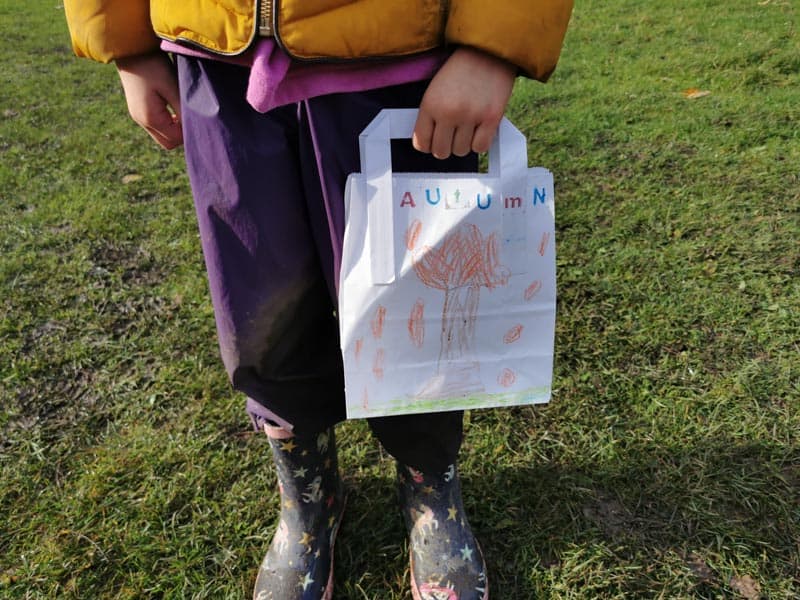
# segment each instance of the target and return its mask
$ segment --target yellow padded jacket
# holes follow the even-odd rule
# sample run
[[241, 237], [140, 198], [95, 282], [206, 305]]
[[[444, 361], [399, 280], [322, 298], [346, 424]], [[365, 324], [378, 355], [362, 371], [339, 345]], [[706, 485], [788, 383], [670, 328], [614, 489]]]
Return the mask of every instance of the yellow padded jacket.
[[156, 50], [161, 39], [184, 43], [222, 55], [238, 55], [249, 48], [258, 35], [272, 35], [283, 49], [296, 60], [319, 61], [356, 60], [409, 55], [450, 44], [475, 47], [517, 65], [523, 74], [544, 81], [555, 68], [572, 9], [572, 0], [144, 0], [65, 0], [64, 4], [74, 50], [77, 55], [104, 62]]

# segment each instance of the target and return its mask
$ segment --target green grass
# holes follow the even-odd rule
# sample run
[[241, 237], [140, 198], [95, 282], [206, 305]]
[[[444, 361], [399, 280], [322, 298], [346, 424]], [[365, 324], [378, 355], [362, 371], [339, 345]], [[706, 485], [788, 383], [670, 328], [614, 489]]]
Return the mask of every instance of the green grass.
[[[548, 85], [520, 82], [508, 113], [530, 138], [530, 162], [553, 170], [557, 187], [559, 309], [553, 402], [546, 407], [475, 411], [468, 418], [462, 468], [469, 514], [488, 557], [493, 598], [800, 598], [800, 140], [798, 12], [787, 0], [703, 0], [669, 1], [579, 1], [559, 68]], [[128, 119], [113, 69], [72, 58], [59, 4], [1, 2], [0, 90], [0, 598], [246, 598], [277, 518], [275, 483], [264, 439], [249, 433], [240, 398], [230, 390], [220, 366], [190, 196], [180, 153], [160, 153]], [[352, 494], [337, 552], [337, 598], [390, 600], [409, 597], [402, 524], [394, 505], [391, 460], [370, 438], [362, 421], [340, 426], [341, 462]], [[711, 93], [695, 100], [683, 96], [690, 87]]]

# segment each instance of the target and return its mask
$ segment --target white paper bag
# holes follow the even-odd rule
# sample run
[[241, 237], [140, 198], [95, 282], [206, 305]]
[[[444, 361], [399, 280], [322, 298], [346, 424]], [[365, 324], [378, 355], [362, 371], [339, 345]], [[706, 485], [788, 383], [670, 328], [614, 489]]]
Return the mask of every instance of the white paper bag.
[[411, 137], [417, 110], [383, 110], [360, 136], [361, 172], [349, 176], [345, 194], [346, 221], [339, 294], [339, 319], [344, 363], [348, 418], [354, 418], [548, 402], [551, 389], [556, 298], [553, 182], [551, 173], [543, 168], [527, 168], [526, 138], [505, 118], [489, 153], [489, 174], [391, 173], [390, 139]]

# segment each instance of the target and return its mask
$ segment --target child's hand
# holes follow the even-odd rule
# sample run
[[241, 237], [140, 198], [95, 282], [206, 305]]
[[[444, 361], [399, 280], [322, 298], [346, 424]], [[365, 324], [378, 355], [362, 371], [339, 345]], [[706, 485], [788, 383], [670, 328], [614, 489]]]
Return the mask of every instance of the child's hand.
[[421, 152], [432, 153], [437, 159], [445, 159], [452, 154], [462, 157], [471, 151], [480, 152], [488, 151], [503, 115], [512, 91], [517, 69], [514, 65], [475, 49], [461, 46], [450, 57], [431, 81], [422, 100], [412, 139], [414, 147]]
[[116, 65], [123, 87], [130, 115], [159, 145], [166, 149], [172, 149], [182, 144], [183, 140], [180, 122], [180, 104], [177, 79], [172, 64], [165, 54], [159, 52], [149, 54], [118, 59]]

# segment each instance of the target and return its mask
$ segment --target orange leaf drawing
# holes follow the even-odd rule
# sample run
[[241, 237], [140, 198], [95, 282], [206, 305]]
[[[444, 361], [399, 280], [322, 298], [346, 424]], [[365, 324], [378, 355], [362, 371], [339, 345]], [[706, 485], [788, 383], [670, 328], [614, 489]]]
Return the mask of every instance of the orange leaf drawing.
[[417, 244], [419, 237], [421, 233], [422, 224], [419, 220], [415, 219], [410, 224], [406, 232], [405, 239], [406, 245], [409, 250], [414, 250]]
[[383, 305], [379, 305], [376, 310], [375, 314], [371, 322], [371, 327], [373, 335], [375, 339], [379, 339], [382, 337], [386, 314], [386, 309]]
[[420, 297], [412, 307], [408, 323], [408, 328], [409, 336], [412, 342], [417, 348], [421, 348], [424, 342], [424, 302]]
[[538, 250], [539, 254], [544, 257], [549, 243], [550, 237], [550, 233], [545, 231], [542, 235]]
[[383, 348], [379, 348], [376, 352], [372, 370], [376, 380], [381, 381], [384, 375], [384, 369], [385, 351]]
[[523, 325], [517, 324], [508, 330], [503, 339], [504, 343], [509, 344], [513, 343], [520, 339], [523, 328]]
[[540, 290], [542, 286], [542, 282], [539, 280], [537, 280], [532, 283], [526, 289], [524, 293], [524, 297], [526, 301], [530, 301]]
[[510, 387], [515, 383], [516, 379], [516, 374], [512, 370], [508, 368], [504, 368], [498, 376], [498, 383], [504, 387]]

